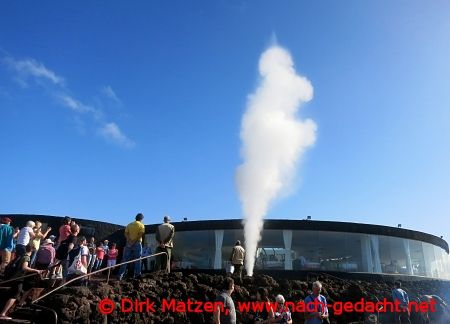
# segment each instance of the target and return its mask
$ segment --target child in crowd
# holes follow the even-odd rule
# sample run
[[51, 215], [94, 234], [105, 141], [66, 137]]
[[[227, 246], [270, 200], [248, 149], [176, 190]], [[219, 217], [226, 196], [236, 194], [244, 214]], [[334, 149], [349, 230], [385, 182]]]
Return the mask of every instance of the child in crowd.
[[92, 267], [92, 271], [95, 271], [100, 269], [102, 265], [105, 254], [105, 252], [104, 248], [100, 243], [96, 248], [96, 259], [93, 269]]
[[116, 264], [116, 260], [118, 255], [118, 250], [115, 243], [114, 242], [108, 252], [108, 259], [107, 266], [110, 267], [115, 265]]

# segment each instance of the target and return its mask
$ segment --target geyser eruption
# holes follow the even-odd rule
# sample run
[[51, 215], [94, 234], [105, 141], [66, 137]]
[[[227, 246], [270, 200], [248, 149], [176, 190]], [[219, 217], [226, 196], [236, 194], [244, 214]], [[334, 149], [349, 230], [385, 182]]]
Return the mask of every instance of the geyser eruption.
[[243, 211], [246, 255], [245, 265], [248, 275], [252, 276], [257, 247], [260, 237], [264, 218], [271, 204], [289, 185], [294, 176], [298, 162], [305, 150], [315, 142], [316, 124], [310, 119], [302, 120], [297, 116], [301, 103], [311, 100], [313, 95], [313, 87], [309, 81], [296, 73], [292, 59], [289, 52], [275, 44], [263, 52], [259, 61], [260, 84], [253, 94], [249, 95], [245, 114], [242, 119], [240, 137], [242, 142], [241, 153], [244, 162], [237, 168], [237, 184]]

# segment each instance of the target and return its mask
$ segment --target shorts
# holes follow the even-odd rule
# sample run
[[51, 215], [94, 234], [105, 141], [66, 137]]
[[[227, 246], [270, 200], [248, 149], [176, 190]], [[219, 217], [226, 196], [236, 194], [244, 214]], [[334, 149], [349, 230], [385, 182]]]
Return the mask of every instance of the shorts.
[[23, 282], [16, 282], [10, 289], [8, 292], [8, 297], [11, 299], [19, 299], [21, 294], [23, 291]]

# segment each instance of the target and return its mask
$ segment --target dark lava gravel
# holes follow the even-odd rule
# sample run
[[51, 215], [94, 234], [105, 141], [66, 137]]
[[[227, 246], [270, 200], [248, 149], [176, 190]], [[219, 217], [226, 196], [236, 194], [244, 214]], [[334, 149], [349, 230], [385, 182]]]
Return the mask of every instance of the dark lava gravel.
[[[185, 274], [178, 272], [167, 274], [160, 272], [147, 274], [139, 279], [133, 279], [111, 282], [110, 284], [102, 283], [89, 287], [66, 287], [42, 300], [41, 305], [55, 309], [61, 323], [190, 323], [195, 324], [212, 323], [212, 312], [163, 312], [161, 308], [163, 299], [181, 301], [214, 301], [220, 291], [225, 277], [221, 275], [199, 274]], [[363, 298], [368, 301], [376, 301], [385, 298], [391, 300], [391, 282], [369, 282], [357, 280], [344, 280], [324, 274], [319, 274], [318, 279], [323, 283], [323, 293], [330, 304], [339, 301], [346, 301], [357, 302]], [[311, 282], [300, 280], [275, 279], [266, 275], [256, 275], [252, 277], [245, 277], [242, 284], [236, 283], [235, 290], [232, 295], [234, 302], [254, 300], [258, 287], [264, 287], [268, 289], [271, 300], [278, 294], [282, 294], [287, 301], [297, 302], [302, 301], [311, 292]], [[417, 300], [422, 295], [438, 295], [448, 302], [450, 298], [450, 282], [427, 280], [425, 281], [403, 282], [403, 287], [408, 293], [411, 300]], [[344, 313], [340, 315], [333, 314], [331, 309], [330, 323], [374, 323], [373, 318], [378, 315], [378, 323], [394, 323], [393, 314], [387, 313], [375, 314], [365, 313]], [[153, 306], [148, 309], [144, 307], [141, 312], [120, 312], [121, 300], [124, 298], [135, 300], [154, 302]], [[444, 318], [447, 309], [439, 307], [437, 312], [430, 315], [433, 323], [450, 323], [450, 317]], [[99, 309], [99, 302], [106, 298], [110, 299], [112, 304], [104, 306], [107, 311], [114, 308], [109, 315], [102, 314]], [[422, 323], [427, 314], [411, 314], [412, 323]], [[304, 318], [302, 313], [293, 312], [293, 323], [304, 323]], [[237, 323], [249, 323], [247, 314], [237, 312]]]

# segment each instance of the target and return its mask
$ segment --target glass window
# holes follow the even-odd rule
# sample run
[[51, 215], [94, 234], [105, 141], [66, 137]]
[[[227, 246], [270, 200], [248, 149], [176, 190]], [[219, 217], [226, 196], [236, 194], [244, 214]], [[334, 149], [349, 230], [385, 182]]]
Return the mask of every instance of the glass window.
[[237, 229], [239, 230], [224, 230], [224, 234], [222, 248], [222, 268], [225, 269], [230, 260], [232, 249], [235, 245], [236, 241], [240, 240], [243, 247], [245, 243], [243, 230], [241, 229]]
[[256, 254], [255, 269], [278, 270], [285, 270], [285, 253], [283, 235], [282, 230], [264, 230], [262, 234], [262, 238], [258, 245], [257, 253]]
[[293, 260], [293, 270], [313, 270], [336, 271], [342, 271], [351, 272], [362, 271], [362, 253], [361, 249], [362, 241], [362, 235], [353, 233], [317, 231], [293, 231], [292, 248], [294, 252]]
[[214, 230], [204, 230], [202, 231], [184, 231], [175, 233], [172, 262], [175, 269], [180, 268], [185, 269], [189, 268], [194, 269], [212, 269], [214, 264], [215, 244]]
[[427, 276], [423, 249], [422, 242], [415, 240], [409, 240], [410, 251], [411, 255], [411, 262], [413, 270], [413, 274], [415, 275], [422, 276]]
[[[258, 246], [255, 263], [255, 270], [283, 270], [290, 266], [289, 253], [292, 258], [292, 270], [311, 270], [357, 272], [377, 272], [397, 274], [409, 274], [439, 278], [450, 279], [450, 256], [441, 248], [425, 242], [381, 235], [373, 235], [354, 233], [323, 231], [292, 230], [292, 242], [290, 251], [286, 251], [285, 242], [289, 249], [290, 229], [283, 237], [283, 230], [264, 230]], [[216, 241], [214, 230], [177, 232], [174, 239], [173, 268], [187, 268], [210, 269], [214, 268]], [[226, 268], [230, 258], [232, 249], [238, 239], [245, 245], [244, 233], [242, 229], [235, 230], [224, 230], [222, 249], [222, 269]], [[156, 247], [155, 234], [146, 234], [145, 244], [154, 251]]]
[[445, 250], [443, 250], [444, 266], [444, 270], [445, 270], [443, 278], [445, 279], [449, 279], [450, 281], [450, 257]]
[[428, 243], [422, 242], [424, 256], [426, 276], [433, 277], [438, 277], [438, 273], [435, 254], [433, 245]]
[[439, 278], [445, 278], [446, 274], [445, 258], [444, 260], [444, 258], [446, 253], [443, 249], [437, 246], [434, 246], [435, 255], [436, 261], [437, 274]]
[[333, 232], [322, 232], [324, 231], [318, 233], [318, 241], [315, 247], [317, 251], [318, 258], [321, 265], [319, 269], [327, 271], [335, 271], [352, 272], [361, 271], [361, 240], [359, 235], [353, 233]]
[[294, 270], [319, 270], [320, 266], [321, 252], [317, 244], [319, 235], [317, 231], [313, 231], [293, 230], [292, 247], [293, 252], [294, 250], [293, 267]]
[[408, 249], [407, 240], [401, 238], [385, 236], [379, 236], [379, 248], [381, 267], [383, 273], [409, 274], [410, 269], [408, 269], [407, 250]]

